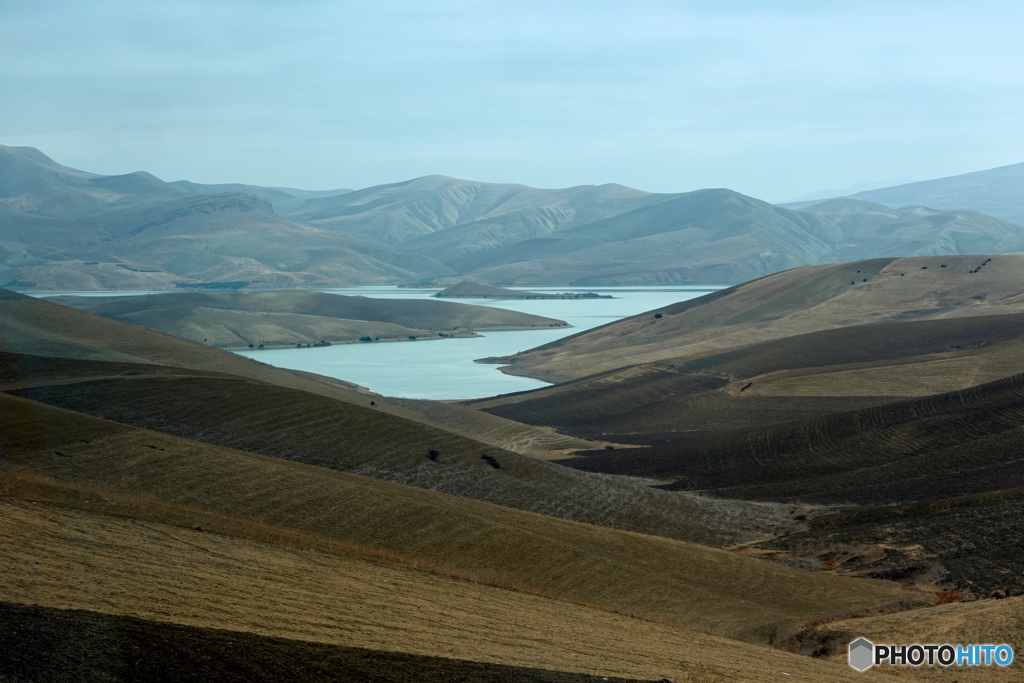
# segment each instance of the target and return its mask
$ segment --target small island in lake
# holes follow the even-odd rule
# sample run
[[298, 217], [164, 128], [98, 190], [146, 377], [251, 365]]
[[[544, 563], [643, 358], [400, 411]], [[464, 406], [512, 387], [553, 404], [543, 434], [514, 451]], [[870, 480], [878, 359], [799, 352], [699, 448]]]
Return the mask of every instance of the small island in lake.
[[580, 293], [541, 293], [509, 289], [475, 281], [466, 280], [454, 284], [433, 295], [437, 298], [490, 298], [513, 299], [612, 299], [611, 295], [601, 295], [592, 292]]

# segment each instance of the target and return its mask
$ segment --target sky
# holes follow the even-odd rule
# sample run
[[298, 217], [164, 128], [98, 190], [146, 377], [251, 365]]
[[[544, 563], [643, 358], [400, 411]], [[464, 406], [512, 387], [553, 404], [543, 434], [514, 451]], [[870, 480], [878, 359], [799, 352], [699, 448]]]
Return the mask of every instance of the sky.
[[358, 188], [437, 173], [474, 180], [556, 187], [613, 182], [660, 193], [724, 186], [772, 202], [822, 189], [901, 177], [923, 180], [1024, 161], [1024, 40], [1024, 2], [719, 1], [715, 2], [487, 1], [378, 2], [167, 0], [4, 0], [0, 5], [0, 144], [34, 146], [65, 165], [108, 175], [146, 170], [167, 181], [235, 182], [309, 189]]

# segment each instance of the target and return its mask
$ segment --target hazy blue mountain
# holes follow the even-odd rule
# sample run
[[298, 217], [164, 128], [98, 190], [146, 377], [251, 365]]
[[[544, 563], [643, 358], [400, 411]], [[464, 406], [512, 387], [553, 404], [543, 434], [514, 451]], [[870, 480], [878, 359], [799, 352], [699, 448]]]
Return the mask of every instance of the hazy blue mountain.
[[820, 203], [804, 209], [805, 213], [815, 214], [840, 227], [844, 235], [843, 244], [829, 256], [833, 261], [847, 261], [886, 256], [924, 256], [950, 254], [1024, 253], [1024, 227], [973, 211], [945, 211], [923, 206], [913, 206], [895, 209], [883, 205], [850, 198], [839, 198]]
[[[686, 283], [732, 283], [801, 265], [886, 255], [916, 255], [1020, 251], [1019, 227], [975, 212], [918, 209], [901, 212], [854, 201], [843, 206], [809, 202], [800, 212], [777, 206], [724, 189], [675, 194], [651, 194], [616, 185], [587, 186], [553, 190], [474, 182], [430, 175], [410, 181], [373, 187], [336, 197], [308, 201], [287, 216], [303, 223], [386, 242], [402, 253], [437, 259], [461, 274], [498, 285], [566, 285]], [[438, 282], [450, 285], [451, 277]]]
[[1012, 222], [1024, 224], [1024, 163], [993, 169], [859, 193], [856, 198], [898, 208], [907, 205], [923, 205], [940, 209], [965, 209], [983, 213]]
[[[929, 194], [929, 204], [900, 208], [850, 197], [800, 205], [800, 210], [778, 206], [722, 188], [674, 194], [653, 194], [615, 184], [544, 189], [431, 176], [353, 191], [308, 191], [237, 184], [206, 185], [182, 181], [167, 183], [146, 172], [107, 177], [64, 167], [32, 148], [0, 147], [0, 286], [43, 289], [160, 288], [215, 283], [225, 286], [281, 287], [392, 283], [451, 283], [464, 276], [495, 285], [598, 285], [678, 283], [728, 284], [743, 281], [797, 266], [887, 256], [1024, 252], [1024, 227], [964, 207], [949, 195]], [[1001, 187], [1009, 207], [1012, 180], [1024, 174], [1024, 165], [960, 177], [957, 187], [987, 188], [990, 197]], [[902, 188], [873, 191], [890, 194]]]
[[[518, 260], [508, 261], [501, 249], [476, 254], [477, 269], [473, 272], [485, 281], [503, 284], [559, 284], [563, 281], [579, 285], [601, 284], [716, 283], [738, 282], [799, 265], [823, 261], [842, 242], [842, 230], [815, 215], [786, 210], [729, 190], [711, 189], [667, 197], [658, 203], [560, 232], [556, 241], [537, 242], [532, 255], [516, 249]], [[489, 256], [498, 257], [487, 262], [482, 260]], [[452, 263], [460, 271], [461, 262]]]
[[531, 188], [521, 185], [475, 182], [434, 175], [394, 184], [371, 187], [334, 197], [307, 200], [301, 208], [285, 214], [290, 218], [304, 223], [348, 232], [393, 245], [404, 244], [416, 238], [444, 231], [456, 231], [440, 240], [457, 253], [502, 245], [545, 236], [558, 231], [618, 214], [665, 199], [672, 195], [656, 195], [618, 185], [586, 186], [552, 190]]
[[906, 177], [901, 177], [883, 181], [871, 182], [863, 181], [842, 189], [824, 189], [809, 193], [780, 203], [780, 205], [792, 208], [788, 205], [812, 202], [819, 202], [823, 200], [848, 196], [861, 192], [901, 185], [914, 182], [914, 178]]
[[[212, 282], [274, 286], [335, 286], [406, 281], [451, 274], [455, 271], [429, 258], [413, 258], [383, 245], [343, 233], [295, 223], [276, 214], [269, 200], [306, 201], [278, 189], [249, 186], [204, 186], [187, 182], [166, 183], [146, 172], [107, 177], [64, 167], [33, 148], [0, 147], [0, 283], [27, 289], [153, 289]], [[217, 192], [237, 187], [242, 191]]]
[[290, 188], [276, 187], [266, 187], [242, 184], [201, 184], [183, 180], [169, 183], [197, 194], [215, 194], [231, 192], [238, 192], [247, 193], [269, 202], [277, 213], [281, 215], [301, 206], [306, 199], [334, 196], [351, 192], [351, 190], [342, 189], [323, 191], [313, 191]]

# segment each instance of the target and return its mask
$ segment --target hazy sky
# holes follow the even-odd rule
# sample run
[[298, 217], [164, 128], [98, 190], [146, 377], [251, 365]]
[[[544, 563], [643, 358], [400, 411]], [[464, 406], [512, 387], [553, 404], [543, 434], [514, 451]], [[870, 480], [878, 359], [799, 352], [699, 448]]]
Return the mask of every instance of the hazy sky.
[[156, 0], [151, 2], [4, 0], [0, 4], [0, 144], [36, 146], [65, 165], [111, 174], [145, 169], [167, 180], [251, 183], [309, 188], [360, 187], [432, 174], [549, 187], [616, 182], [653, 191], [681, 191], [720, 185], [776, 202], [822, 188], [904, 176], [925, 179], [1024, 161], [1024, 2], [829, 2], [471, 1], [371, 2]]

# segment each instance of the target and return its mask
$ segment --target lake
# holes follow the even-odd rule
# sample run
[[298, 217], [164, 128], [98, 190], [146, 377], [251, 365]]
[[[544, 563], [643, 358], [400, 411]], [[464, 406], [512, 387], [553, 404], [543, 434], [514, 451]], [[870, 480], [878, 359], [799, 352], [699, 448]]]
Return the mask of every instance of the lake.
[[[616, 297], [609, 299], [551, 300], [449, 299], [457, 302], [502, 308], [564, 320], [574, 328], [487, 332], [482, 337], [430, 341], [346, 344], [317, 348], [250, 350], [237, 353], [275, 366], [311, 372], [356, 383], [386, 396], [425, 399], [469, 399], [540, 388], [549, 384], [538, 380], [502, 374], [497, 365], [475, 363], [475, 359], [510, 355], [629, 316], [703, 295], [718, 288], [666, 287], [544, 288], [530, 287], [529, 291], [550, 292], [594, 292]], [[318, 290], [331, 293], [382, 298], [423, 299], [431, 297], [438, 290], [390, 287], [360, 287]]]

